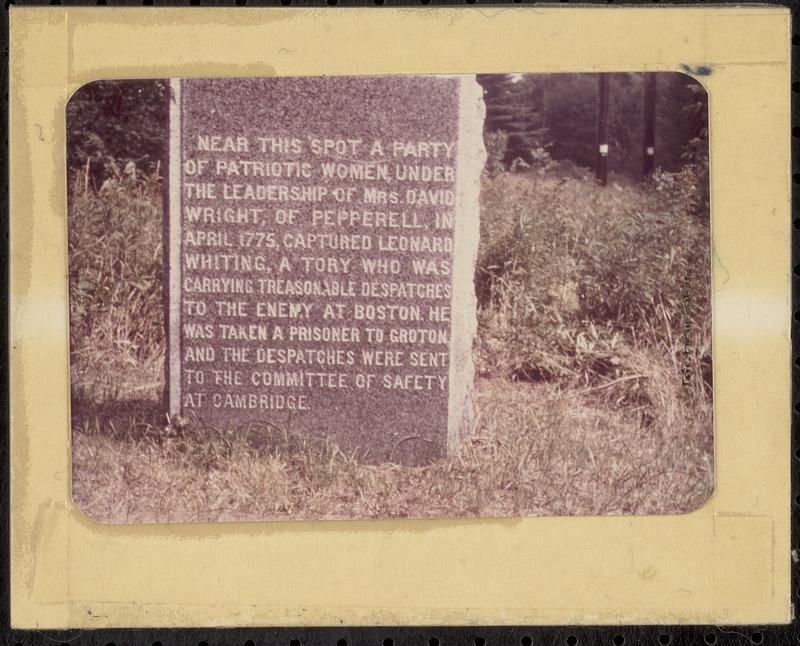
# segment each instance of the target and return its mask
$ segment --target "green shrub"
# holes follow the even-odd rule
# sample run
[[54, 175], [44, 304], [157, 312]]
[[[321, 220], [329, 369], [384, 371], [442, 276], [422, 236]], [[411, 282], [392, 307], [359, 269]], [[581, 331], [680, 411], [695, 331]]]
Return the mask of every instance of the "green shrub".
[[68, 231], [69, 257], [70, 337], [72, 350], [98, 352], [114, 349], [138, 361], [163, 351], [162, 270], [162, 211], [161, 182], [156, 174], [139, 177], [130, 173], [105, 185], [101, 192], [76, 190], [70, 196]]
[[83, 172], [89, 186], [99, 189], [105, 179], [114, 176], [114, 165], [131, 161], [151, 173], [166, 159], [169, 136], [169, 82], [164, 80], [130, 79], [126, 80], [99, 80], [84, 85], [73, 94], [66, 107], [67, 127], [67, 165], [71, 173]]
[[590, 181], [547, 175], [505, 173], [484, 179], [481, 201], [481, 238], [475, 284], [480, 306], [480, 370], [526, 379], [570, 379], [591, 382], [600, 376], [624, 376], [626, 363], [643, 348], [671, 358], [679, 351], [685, 321], [689, 321], [693, 347], [708, 351], [710, 332], [710, 261], [708, 221], [697, 216], [696, 188], [684, 189], [685, 176], [661, 173], [651, 184], [600, 187]]

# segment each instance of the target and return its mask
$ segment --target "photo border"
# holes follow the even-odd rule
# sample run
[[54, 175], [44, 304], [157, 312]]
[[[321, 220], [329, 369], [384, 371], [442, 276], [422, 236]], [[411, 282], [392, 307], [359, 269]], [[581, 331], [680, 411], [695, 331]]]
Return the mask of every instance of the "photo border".
[[[395, 628], [387, 629], [388, 628], [381, 629], [377, 628], [373, 629], [358, 629], [362, 632], [358, 633], [359, 634], [363, 634], [364, 638], [359, 637], [355, 631], [351, 630], [344, 631], [339, 628], [333, 628], [317, 632], [313, 631], [311, 633], [307, 632], [312, 629], [300, 628], [274, 630], [268, 631], [274, 637], [267, 640], [271, 643], [274, 641], [280, 641], [297, 638], [295, 637], [289, 637], [289, 635], [306, 635], [305, 640], [301, 640], [303, 644], [324, 643], [331, 643], [331, 640], [338, 634], [343, 634], [354, 635], [348, 640], [348, 644], [365, 643], [374, 644], [378, 634], [382, 634], [391, 629], [392, 635], [397, 635], [406, 634], [401, 631], [410, 631], [407, 635], [410, 641], [407, 643], [420, 643], [418, 639], [425, 639], [427, 635], [436, 636], [436, 633], [443, 635], [448, 634], [450, 629], [434, 628], [407, 629], [399, 629]], [[491, 641], [491, 643], [519, 643], [520, 635], [524, 633], [529, 635], [531, 629], [511, 629], [489, 628], [478, 631], [474, 628], [464, 629], [476, 635], [480, 632], [480, 634], [492, 635], [495, 636], [491, 639], [484, 637], [487, 642]], [[222, 637], [221, 633], [210, 629], [204, 629], [199, 632], [192, 630], [186, 630], [187, 640], [191, 640], [191, 635], [197, 636], [201, 636], [205, 635], [204, 639], [211, 637], [216, 641]], [[10, 249], [10, 256], [12, 259], [12, 265], [11, 269], [14, 273], [16, 266], [19, 266], [19, 253], [24, 250], [18, 247]], [[543, 631], [541, 634], [541, 639], [549, 641], [555, 640], [558, 637], [553, 633], [549, 633], [548, 630], [558, 632], [558, 629], [535, 628], [538, 631]], [[587, 635], [585, 639], [590, 639], [590, 635], [594, 634], [592, 631], [596, 629], [585, 628], [581, 629], [575, 628], [573, 631], [573, 635], [578, 637], [580, 644], [584, 641], [578, 634]], [[742, 631], [734, 630], [727, 632], [720, 629], [714, 629], [720, 634], [720, 643], [723, 643], [721, 639], [726, 639], [728, 635], [739, 635], [746, 636], [747, 632], [742, 635]], [[789, 562], [789, 555], [787, 549], [783, 555], [777, 555], [773, 553], [778, 562], [785, 564], [788, 570]], [[90, 635], [94, 638], [102, 639], [101, 636], [107, 634], [106, 629], [101, 631], [92, 631], [91, 633], [87, 633], [81, 638], [81, 642], [87, 639], [86, 635]], [[134, 634], [129, 631], [114, 631], [121, 636], [119, 639], [124, 643], [131, 643], [128, 637], [130, 637]], [[714, 212], [715, 206], [714, 204], [713, 189], [715, 175], [714, 168], [715, 164], [712, 162], [711, 174], [712, 190], [712, 213]], [[241, 636], [249, 633], [244, 629], [239, 629], [230, 634], [230, 641], [236, 641], [234, 634]], [[626, 623], [626, 619], [624, 616], [620, 616], [613, 620], [606, 619], [605, 623]], [[787, 601], [788, 599], [788, 593], [791, 589], [789, 583], [788, 576], [786, 576], [785, 581], [781, 581], [781, 586], [785, 585], [785, 591], [787, 594]], [[605, 586], [610, 585], [608, 581], [599, 581], [595, 580], [594, 584], [598, 589]], [[623, 630], [611, 628], [613, 629], [606, 629], [607, 634], [614, 633], [615, 638], [617, 634], [622, 635]], [[152, 635], [157, 633], [162, 634], [162, 631], [143, 631], [137, 634], [150, 635], [149, 639], [153, 639]], [[711, 155], [714, 156], [713, 130], [714, 118], [712, 109], [712, 132]], [[777, 516], [775, 516], [770, 518], [773, 523], [773, 528], [777, 526], [775, 523], [780, 524], [782, 523], [781, 519]], [[644, 629], [639, 630], [630, 636], [639, 635], [644, 642], [645, 634]], [[749, 6], [742, 9], [745, 11], [758, 12], [758, 7]], [[553, 522], [554, 519], [544, 518], [545, 519], [532, 519], [540, 523]], [[60, 532], [63, 528], [53, 525], [48, 529], [53, 532]], [[786, 520], [786, 527], [787, 533], [786, 540], [782, 543], [787, 547], [789, 546], [788, 539], [788, 517]], [[342, 529], [342, 523], [333, 523], [330, 529]], [[758, 148], [750, 148], [747, 153], [756, 156], [757, 155]], [[475, 581], [475, 585], [478, 586], [486, 585], [492, 582], [487, 581]], [[14, 576], [20, 576], [12, 571], [12, 592], [14, 589]], [[793, 178], [796, 185], [800, 177], [796, 173]], [[771, 101], [778, 101], [778, 99], [773, 95], [768, 95]], [[170, 631], [169, 633], [163, 632], [164, 639], [166, 639], [166, 635], [174, 635], [174, 632]], [[772, 384], [779, 384], [783, 382], [778, 377]], [[12, 300], [15, 293], [13, 283], [11, 285]], [[12, 44], [12, 53], [11, 51], [12, 61], [14, 60], [15, 52]], [[15, 394], [12, 390], [11, 395], [11, 400], [13, 405]], [[33, 538], [41, 539], [44, 537], [39, 533]], [[16, 344], [17, 339], [13, 336], [14, 332], [14, 328], [12, 326], [12, 339], [14, 339]], [[787, 613], [783, 614], [784, 619], [789, 619], [790, 615]], [[787, 395], [788, 393], [788, 369], [785, 378], [786, 376], [787, 386]], [[748, 52], [752, 52], [752, 46], [747, 46], [746, 48]], [[19, 512], [12, 506], [11, 513], [17, 513]], [[409, 521], [412, 522], [433, 522], [435, 523], [440, 521]], [[779, 615], [775, 615], [770, 621], [776, 621]], [[463, 637], [457, 641], [463, 643], [467, 643]], [[743, 133], [742, 139], [747, 140], [747, 133]], [[786, 493], [787, 510], [788, 512], [788, 490]], [[794, 220], [795, 230], [797, 229], [798, 221]], [[17, 555], [19, 558], [19, 545], [17, 542]], [[34, 546], [38, 549], [41, 545], [37, 542]], [[714, 327], [716, 331], [718, 322], [715, 320]], [[788, 138], [788, 122], [786, 125], [786, 133]], [[609, 69], [601, 68], [605, 71], [618, 71]], [[710, 94], [710, 101], [714, 100], [713, 94]], [[12, 228], [12, 236], [14, 232], [14, 226], [12, 222], [11, 230]], [[384, 521], [366, 521], [370, 523], [382, 522]], [[14, 363], [12, 363], [12, 372], [15, 372]], [[773, 576], [777, 573], [773, 567], [772, 574]], [[63, 140], [61, 141], [62, 147], [61, 155], [63, 155]], [[399, 644], [401, 639], [398, 637], [395, 641]], [[25, 350], [22, 349], [17, 351], [17, 355]], [[753, 469], [750, 474], [755, 476], [755, 470]], [[796, 507], [799, 501], [795, 498], [795, 505]], [[652, 630], [658, 630], [656, 629], [647, 629], [647, 634]], [[20, 566], [19, 560], [18, 558], [16, 567]], [[788, 486], [788, 475], [787, 473], [786, 483]], [[777, 457], [778, 453], [774, 451], [774, 456]], [[793, 519], [796, 520], [796, 514], [793, 514]], [[43, 528], [39, 527], [38, 532], [41, 532]], [[796, 388], [796, 380], [792, 383]], [[788, 438], [786, 438], [786, 446], [788, 446]], [[225, 641], [229, 641], [228, 637], [224, 637]], [[606, 520], [604, 519], [588, 519], [591, 520]], [[12, 165], [12, 175], [15, 171]], [[720, 478], [720, 474], [718, 470], [717, 477]], [[719, 442], [718, 436], [714, 441]], [[267, 5], [263, 6], [275, 6], [275, 4]], [[727, 28], [732, 29], [734, 25], [732, 25]], [[717, 273], [715, 273], [715, 282], [717, 278]], [[773, 431], [774, 435], [778, 433], [778, 431]], [[467, 525], [470, 523], [460, 523], [463, 525]], [[718, 369], [715, 365], [715, 374]], [[55, 12], [60, 11], [57, 9], [52, 10]], [[536, 640], [538, 641], [540, 638], [537, 635]], [[20, 317], [15, 317], [18, 322]], [[74, 22], [71, 28], [74, 30]], [[57, 146], [59, 143], [52, 144], [52, 141], [51, 144]], [[788, 193], [788, 181], [786, 187]], [[15, 360], [12, 354], [12, 362]], [[788, 467], [788, 455], [787, 457], [787, 469]], [[787, 231], [786, 233], [788, 238], [789, 231]], [[452, 639], [455, 640], [455, 635], [453, 635]], [[13, 299], [11, 305], [15, 304]], [[716, 447], [721, 448], [718, 443]], [[732, 476], [726, 475], [725, 477], [734, 477]], [[317, 636], [319, 637], [320, 641], [317, 641]], [[245, 639], [249, 638], [252, 639], [252, 637], [245, 637]], [[216, 2], [214, 6], [219, 6]], [[737, 24], [741, 26], [741, 21]], [[12, 91], [12, 101], [14, 96]], [[773, 380], [776, 375], [772, 375]], [[719, 455], [720, 451], [717, 451], [717, 455]], [[560, 521], [565, 519], [555, 519]], [[598, 8], [594, 11], [600, 11]], [[12, 147], [14, 144], [12, 138]], [[788, 410], [787, 412], [787, 421], [788, 419]], [[68, 420], [66, 426], [68, 429]], [[733, 474], [737, 476], [742, 474]], [[751, 575], [756, 574], [753, 571]], [[372, 10], [376, 12], [380, 10]], [[566, 70], [558, 70], [562, 72]], [[40, 127], [44, 132], [44, 128]], [[56, 137], [56, 141], [58, 141], [58, 137]], [[796, 406], [795, 412], [797, 412], [797, 408]], [[794, 457], [798, 457], [796, 453]], [[15, 465], [19, 463], [15, 461]], [[646, 520], [653, 519], [651, 517]], [[634, 519], [626, 519], [630, 521]], [[347, 529], [355, 529], [351, 527]], [[773, 565], [775, 565], [775, 561], [773, 561]], [[253, 634], [251, 630], [249, 634]], [[447, 640], [451, 640], [450, 636]], [[317, 3], [315, 6], [320, 6]], [[66, 341], [63, 342], [66, 346]], [[14, 567], [13, 562], [11, 567]], [[19, 584], [19, 579], [16, 580]], [[441, 637], [436, 637], [441, 640]], [[795, 471], [796, 469], [796, 462], [795, 464]], [[432, 622], [435, 624], [439, 622]], [[776, 630], [777, 635], [779, 631]], [[506, 641], [510, 639], [513, 641]], [[187, 641], [183, 643], [190, 643]], [[340, 6], [344, 6], [342, 3]], [[673, 71], [679, 71], [678, 69]], [[788, 151], [788, 145], [787, 147], [787, 153]], [[782, 181], [785, 178], [781, 178]], [[14, 260], [15, 256], [17, 260]], [[135, 565], [141, 565], [140, 563]], [[788, 608], [784, 609], [788, 611]], [[675, 631], [676, 633], [681, 631]], [[20, 634], [19, 632], [14, 634]], [[371, 634], [371, 637], [367, 636]], [[616, 639], [614, 643], [617, 643]], [[741, 558], [742, 554], [739, 555]], [[795, 115], [797, 114], [793, 111]], [[166, 641], [162, 643], [167, 643]], [[611, 585], [613, 585], [612, 581]], [[12, 277], [13, 280], [13, 273]], [[13, 548], [12, 553], [13, 555]]]

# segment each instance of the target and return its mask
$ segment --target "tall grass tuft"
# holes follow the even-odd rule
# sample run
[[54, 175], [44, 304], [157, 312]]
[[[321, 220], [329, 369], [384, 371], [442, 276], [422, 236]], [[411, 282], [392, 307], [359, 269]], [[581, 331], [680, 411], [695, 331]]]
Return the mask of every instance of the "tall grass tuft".
[[645, 353], [656, 363], [676, 366], [683, 348], [692, 351], [692, 365], [710, 365], [710, 252], [708, 218], [698, 214], [693, 203], [675, 189], [676, 178], [663, 173], [655, 182], [639, 185], [599, 187], [590, 181], [549, 175], [504, 173], [483, 179], [481, 234], [476, 283], [480, 306], [479, 366], [483, 373], [515, 379], [552, 380], [589, 386], [631, 374], [635, 358]]
[[[162, 222], [161, 181], [157, 171], [139, 177], [129, 166], [128, 172], [106, 182], [98, 193], [85, 182], [72, 182], [68, 232], [69, 266], [70, 332], [73, 387], [105, 390], [108, 397], [115, 398], [128, 386], [138, 388], [140, 396], [160, 388], [164, 380], [160, 375], [164, 352], [164, 324], [162, 298]], [[133, 372], [150, 376], [144, 380]]]

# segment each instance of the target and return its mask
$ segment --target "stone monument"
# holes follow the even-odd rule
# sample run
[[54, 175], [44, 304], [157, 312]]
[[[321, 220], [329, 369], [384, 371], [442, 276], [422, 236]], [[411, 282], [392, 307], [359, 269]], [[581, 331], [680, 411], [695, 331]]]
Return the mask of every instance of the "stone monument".
[[207, 424], [235, 426], [267, 424], [312, 438], [328, 438], [360, 461], [423, 465], [454, 451], [472, 427], [472, 346], [477, 319], [473, 279], [479, 232], [479, 183], [484, 163], [482, 90], [473, 76], [354, 76], [171, 80], [169, 205], [165, 231], [168, 335], [167, 385], [170, 414]]

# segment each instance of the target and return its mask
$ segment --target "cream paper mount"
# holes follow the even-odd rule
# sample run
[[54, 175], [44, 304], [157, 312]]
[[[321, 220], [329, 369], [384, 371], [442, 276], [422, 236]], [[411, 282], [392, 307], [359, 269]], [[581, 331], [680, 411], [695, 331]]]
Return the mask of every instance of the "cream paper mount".
[[[790, 492], [790, 17], [787, 8], [752, 7], [345, 9], [179, 9], [12, 7], [10, 13], [11, 621], [18, 629], [193, 626], [666, 624], [786, 623], [791, 619], [789, 518]], [[100, 79], [614, 72], [682, 72], [695, 70], [709, 97], [715, 448], [714, 493], [700, 509], [682, 515], [639, 516], [149, 524], [104, 525], [85, 516], [72, 499], [67, 241], [66, 105], [77, 88]]]

